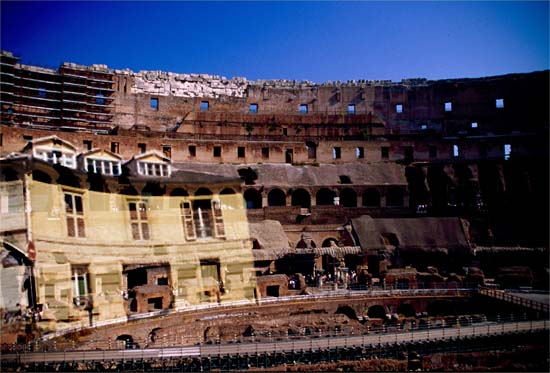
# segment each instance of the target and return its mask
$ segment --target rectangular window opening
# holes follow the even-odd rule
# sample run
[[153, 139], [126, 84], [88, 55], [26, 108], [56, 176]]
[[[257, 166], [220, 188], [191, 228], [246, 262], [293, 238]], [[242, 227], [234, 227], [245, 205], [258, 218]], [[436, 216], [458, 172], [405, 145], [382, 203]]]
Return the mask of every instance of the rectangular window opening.
[[95, 103], [98, 105], [104, 105], [105, 103], [105, 99], [103, 94], [99, 93], [95, 95]]
[[357, 147], [356, 150], [356, 158], [359, 159], [363, 159], [365, 156], [364, 151], [364, 147]]
[[238, 158], [244, 158], [245, 156], [245, 147], [238, 147], [237, 151], [238, 155], [237, 153]]
[[455, 144], [454, 146], [453, 144], [453, 157], [459, 157], [460, 155], [460, 151], [459, 146]]
[[221, 157], [221, 146], [214, 146], [213, 149], [213, 157]]
[[444, 106], [445, 110], [445, 112], [451, 112], [452, 110], [452, 102], [445, 102]]
[[384, 147], [381, 147], [381, 158], [384, 159], [389, 159], [389, 154], [390, 148], [386, 146], [382, 146]]
[[158, 98], [151, 98], [150, 101], [150, 105], [151, 109], [156, 110], [160, 109], [159, 108], [158, 102]]
[[438, 154], [437, 147], [432, 145], [430, 146], [429, 147], [429, 157], [432, 158], [437, 158], [437, 152]]
[[401, 104], [397, 104], [396, 107], [396, 113], [402, 113], [403, 111], [403, 105]]
[[76, 193], [64, 192], [65, 209], [67, 226], [67, 233], [69, 237], [85, 237], [85, 227], [83, 205], [82, 199], [82, 195]]
[[262, 158], [265, 159], [269, 159], [269, 147], [262, 147]]
[[353, 104], [349, 104], [348, 107], [348, 114], [355, 114], [355, 105]]
[[504, 147], [504, 160], [509, 160], [511, 156], [512, 148], [511, 144], [505, 144]]
[[148, 209], [146, 201], [133, 201], [128, 203], [131, 223], [132, 237], [135, 240], [150, 240], [149, 232], [147, 212]]
[[196, 146], [194, 145], [190, 145], [188, 146], [189, 156], [192, 157], [196, 157]]
[[495, 104], [497, 109], [498, 108], [504, 108], [504, 99], [500, 98], [501, 99], [496, 99]]
[[302, 114], [307, 114], [308, 112], [308, 105], [306, 104], [300, 104], [299, 111]]
[[111, 152], [118, 154], [119, 152], [119, 142], [111, 142]]
[[257, 113], [258, 111], [258, 104], [252, 103], [254, 104], [250, 104], [249, 108], [249, 112], [253, 114]]
[[141, 153], [145, 153], [146, 151], [146, 144], [144, 143], [138, 143], [138, 148], [140, 152]]
[[83, 143], [85, 150], [91, 150], [92, 148], [92, 141], [90, 140], [83, 140]]
[[201, 101], [200, 106], [200, 111], [208, 111], [209, 109], [209, 101]]
[[341, 157], [341, 148], [339, 147], [333, 147], [333, 159], [340, 159]]
[[471, 124], [471, 128], [473, 129], [478, 128], [478, 123], [476, 122], [472, 122]]
[[172, 150], [171, 146], [166, 145], [162, 147], [162, 151], [163, 153], [166, 157], [171, 159], [171, 150]]

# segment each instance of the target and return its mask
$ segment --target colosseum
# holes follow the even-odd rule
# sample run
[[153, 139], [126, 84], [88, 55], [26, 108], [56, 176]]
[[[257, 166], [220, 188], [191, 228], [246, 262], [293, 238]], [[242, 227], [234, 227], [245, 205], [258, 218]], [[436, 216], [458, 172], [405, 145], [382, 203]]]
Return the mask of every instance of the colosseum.
[[[203, 304], [246, 302], [257, 305], [260, 300], [343, 290], [465, 288], [472, 284], [506, 288], [548, 289], [549, 71], [446, 80], [406, 79], [399, 82], [367, 80], [325, 82], [266, 80], [154, 71], [115, 70], [103, 65], [60, 64], [58, 70], [22, 64], [11, 52], [0, 52], [0, 126], [2, 278], [0, 305], [5, 318], [27, 308], [40, 315], [36, 334], [95, 325], [102, 339], [131, 334], [127, 326], [100, 329], [101, 325], [147, 313], [173, 313]], [[433, 311], [425, 301], [411, 299], [407, 304], [390, 298], [379, 311], [366, 304], [302, 305], [315, 314], [322, 308], [363, 321], [394, 314], [415, 315]], [[223, 327], [204, 320], [194, 337], [205, 342]], [[154, 342], [148, 325], [132, 337]], [[233, 326], [227, 335], [254, 333]], [[273, 316], [284, 313], [283, 306], [272, 311]], [[187, 343], [197, 342], [187, 330]], [[178, 328], [167, 322], [162, 328]]]

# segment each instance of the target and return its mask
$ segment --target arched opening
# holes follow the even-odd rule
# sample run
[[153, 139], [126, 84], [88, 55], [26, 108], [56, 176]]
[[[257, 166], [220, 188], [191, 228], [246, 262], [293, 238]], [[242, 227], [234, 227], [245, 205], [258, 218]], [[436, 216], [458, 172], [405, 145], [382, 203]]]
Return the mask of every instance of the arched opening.
[[357, 207], [357, 195], [355, 191], [353, 189], [349, 188], [344, 188], [340, 193], [340, 204], [345, 207]]
[[157, 340], [160, 334], [160, 331], [163, 329], [159, 327], [155, 327], [157, 328], [152, 329], [150, 333], [149, 334], [149, 341], [153, 343]]
[[198, 208], [211, 210], [211, 200], [212, 192], [207, 188], [200, 187], [195, 193], [195, 197], [199, 197], [210, 196], [210, 198], [202, 198], [196, 199], [193, 203], [193, 209], [198, 209]]
[[138, 348], [138, 344], [134, 342], [134, 340], [132, 336], [127, 334], [124, 334], [119, 336], [115, 339], [118, 341], [123, 341], [125, 344], [125, 348], [128, 349], [133, 349]]
[[171, 191], [170, 196], [189, 196], [189, 193], [185, 190], [181, 188], [176, 188]]
[[403, 193], [404, 195], [402, 188], [394, 187], [390, 187], [392, 188], [388, 188], [386, 195], [386, 206], [391, 207], [398, 207], [403, 206], [404, 202], [404, 198]]
[[311, 205], [311, 198], [309, 193], [304, 189], [300, 188], [301, 189], [297, 189], [292, 192], [291, 203], [292, 206], [299, 206], [303, 208], [309, 208]]
[[40, 170], [33, 170], [32, 173], [32, 177], [34, 181], [37, 181], [46, 183], [51, 184], [52, 180], [52, 177], [48, 174]]
[[369, 308], [367, 314], [368, 317], [371, 318], [385, 319], [387, 314], [386, 310], [383, 306], [379, 305], [374, 305], [370, 307]]
[[330, 238], [325, 239], [322, 244], [322, 247], [332, 247], [337, 246], [337, 244], [338, 240], [335, 238], [330, 237]]
[[345, 315], [350, 319], [356, 320], [358, 319], [356, 313], [354, 309], [349, 306], [342, 306], [338, 308], [335, 313], [337, 314], [341, 314]]
[[262, 200], [261, 193], [255, 189], [249, 189], [244, 192], [244, 198], [246, 202], [246, 205], [247, 209], [257, 209], [262, 208]]
[[397, 313], [405, 316], [406, 317], [412, 317], [416, 316], [416, 312], [414, 307], [412, 304], [408, 303], [403, 303], [405, 304], [401, 304], [397, 309]]
[[80, 179], [76, 176], [74, 172], [68, 168], [60, 165], [56, 164], [52, 167], [58, 172], [59, 176], [56, 181], [60, 185], [70, 186], [76, 188], [80, 188]]
[[166, 188], [161, 187], [159, 182], [147, 182], [143, 189], [142, 190], [142, 195], [145, 196], [163, 196]]
[[366, 189], [363, 193], [362, 200], [362, 205], [366, 207], [379, 207], [380, 205], [380, 194], [378, 190], [373, 188], [368, 188], [370, 189]]
[[409, 279], [403, 278], [399, 278], [398, 280], [397, 278], [397, 283], [396, 285], [397, 289], [409, 289], [410, 285], [410, 283]]
[[5, 181], [11, 181], [18, 180], [17, 172], [12, 168], [10, 167], [4, 167], [2, 170], [2, 174], [4, 182]]
[[223, 189], [220, 193], [220, 195], [226, 195], [235, 194], [235, 191], [231, 188], [227, 188]]
[[268, 206], [285, 206], [286, 204], [286, 197], [284, 192], [280, 189], [272, 189], [268, 194]]
[[138, 194], [137, 190], [132, 186], [131, 185], [127, 185], [121, 189], [119, 193], [125, 195], [137, 196]]
[[444, 301], [435, 301], [428, 304], [428, 305], [426, 310], [429, 316], [438, 316], [449, 315], [453, 314], [450, 304]]
[[333, 205], [334, 203], [334, 197], [336, 196], [335, 192], [330, 190], [331, 189], [323, 188], [317, 192], [316, 197], [316, 204], [319, 205]]

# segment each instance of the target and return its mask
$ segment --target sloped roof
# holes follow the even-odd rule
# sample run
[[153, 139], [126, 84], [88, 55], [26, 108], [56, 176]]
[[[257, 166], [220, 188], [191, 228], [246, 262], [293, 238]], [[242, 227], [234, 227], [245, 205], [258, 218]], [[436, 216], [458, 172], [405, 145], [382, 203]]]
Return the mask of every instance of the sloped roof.
[[356, 218], [352, 219], [352, 225], [363, 250], [392, 250], [393, 247], [386, 237], [393, 234], [398, 241], [399, 250], [421, 251], [458, 252], [471, 251], [461, 218], [451, 217], [434, 218], [430, 217], [420, 218], [407, 218], [375, 219], [366, 215]]
[[275, 260], [289, 253], [290, 249], [287, 237], [279, 221], [271, 220], [265, 220], [255, 223], [249, 223], [250, 238], [254, 240], [257, 240], [260, 246], [260, 249], [253, 249], [252, 252], [255, 260]]
[[256, 185], [287, 187], [292, 186], [331, 186], [341, 184], [340, 175], [345, 175], [349, 177], [353, 185], [408, 185], [405, 176], [405, 166], [390, 162], [380, 162], [378, 163], [350, 163], [334, 165], [330, 164], [324, 164], [317, 166], [293, 166], [289, 164], [246, 164], [240, 165], [208, 163], [187, 163], [174, 165], [192, 171], [207, 172], [231, 177], [238, 176], [238, 170], [244, 168], [250, 168], [256, 172], [258, 178], [255, 182]]

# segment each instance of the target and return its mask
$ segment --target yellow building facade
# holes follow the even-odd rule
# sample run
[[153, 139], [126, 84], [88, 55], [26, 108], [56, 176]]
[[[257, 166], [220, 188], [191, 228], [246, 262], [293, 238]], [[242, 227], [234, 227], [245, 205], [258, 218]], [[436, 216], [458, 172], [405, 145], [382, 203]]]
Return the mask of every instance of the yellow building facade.
[[[36, 253], [33, 265], [36, 304], [42, 305], [44, 327], [53, 329], [70, 324], [83, 325], [123, 317], [137, 313], [181, 308], [206, 302], [228, 302], [240, 300], [253, 300], [256, 285], [253, 269], [253, 260], [243, 197], [240, 193], [197, 196], [148, 196], [98, 192], [33, 180], [31, 174], [25, 174], [24, 188], [17, 189], [26, 195], [26, 242], [17, 242], [24, 254], [31, 245]], [[10, 234], [5, 230], [2, 241], [9, 241]]]

